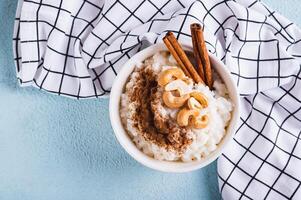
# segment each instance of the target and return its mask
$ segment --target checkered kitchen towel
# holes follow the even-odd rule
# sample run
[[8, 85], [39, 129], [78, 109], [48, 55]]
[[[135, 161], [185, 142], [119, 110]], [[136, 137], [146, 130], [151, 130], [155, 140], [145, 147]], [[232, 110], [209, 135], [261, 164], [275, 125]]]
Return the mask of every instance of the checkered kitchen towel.
[[163, 35], [168, 31], [173, 31], [180, 41], [190, 40], [189, 25], [194, 22], [203, 24], [208, 49], [224, 62], [225, 62], [238, 86], [241, 96], [242, 109], [239, 126], [235, 138], [218, 161], [218, 172], [220, 191], [224, 199], [301, 199], [301, 144], [300, 140], [301, 128], [301, 69], [300, 65], [301, 49], [301, 32], [298, 27], [259, 1], [249, 0], [206, 0], [198, 1], [176, 0], [71, 0], [20, 0], [17, 13], [13, 43], [17, 70], [17, 76], [22, 86], [31, 85], [56, 94], [77, 98], [100, 97], [109, 93], [112, 83], [122, 64], [139, 50], [153, 43], [162, 42]]

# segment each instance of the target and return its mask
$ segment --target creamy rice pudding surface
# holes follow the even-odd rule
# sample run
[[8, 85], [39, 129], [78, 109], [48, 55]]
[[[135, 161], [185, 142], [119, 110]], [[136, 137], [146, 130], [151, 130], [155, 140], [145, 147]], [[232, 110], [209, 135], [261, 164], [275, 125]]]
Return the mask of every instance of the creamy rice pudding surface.
[[[123, 93], [121, 97], [121, 103], [120, 114], [123, 125], [137, 147], [146, 154], [159, 160], [176, 161], [182, 161], [186, 162], [203, 159], [216, 149], [226, 132], [226, 129], [231, 118], [231, 112], [233, 107], [226, 87], [217, 74], [213, 76], [214, 82], [213, 86], [215, 90], [211, 91], [208, 87], [202, 84], [197, 84], [187, 77], [182, 77], [178, 79], [166, 76], [162, 80], [162, 73], [170, 71], [176, 72], [181, 71], [173, 57], [166, 50], [155, 54], [141, 63], [137, 63], [133, 72], [130, 76]], [[166, 98], [175, 97], [184, 97], [185, 103], [181, 102], [181, 106], [177, 105], [178, 101], [172, 101], [173, 104], [169, 104]], [[202, 101], [196, 101], [198, 96], [194, 96], [194, 94], [202, 95], [205, 100], [206, 105], [201, 105]], [[168, 80], [165, 78], [169, 78], [168, 84], [164, 85], [160, 85], [160, 81]], [[186, 113], [190, 114], [187, 119]], [[198, 108], [197, 112], [194, 108]]]

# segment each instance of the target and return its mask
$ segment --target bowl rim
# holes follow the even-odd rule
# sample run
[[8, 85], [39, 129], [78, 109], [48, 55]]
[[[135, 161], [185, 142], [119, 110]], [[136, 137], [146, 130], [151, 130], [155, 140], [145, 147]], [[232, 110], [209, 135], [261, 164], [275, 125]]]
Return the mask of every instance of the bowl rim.
[[[225, 148], [230, 142], [234, 136], [238, 123], [240, 108], [239, 96], [237, 87], [232, 78], [230, 72], [223, 62], [213, 55], [214, 54], [209, 53], [210, 61], [214, 63], [214, 67], [229, 90], [229, 85], [231, 89], [230, 94], [231, 100], [234, 105], [230, 122], [227, 128], [226, 133], [216, 149], [207, 157], [203, 160], [199, 161], [186, 162], [178, 161], [163, 161], [157, 160], [143, 153], [134, 143], [126, 131], [122, 124], [120, 114], [119, 112], [121, 95], [130, 75], [133, 71], [136, 63], [140, 62], [153, 55], [155, 52], [167, 50], [164, 43], [157, 43], [146, 48], [137, 53], [128, 60], [122, 67], [114, 81], [110, 95], [109, 107], [110, 121], [115, 135], [119, 143], [130, 156], [143, 165], [156, 170], [164, 172], [175, 172], [180, 173], [193, 171], [202, 168], [215, 161], [222, 153]], [[184, 50], [192, 51], [192, 45], [185, 43], [181, 43]], [[224, 74], [220, 74], [221, 71]], [[228, 78], [225, 80], [225, 76]]]

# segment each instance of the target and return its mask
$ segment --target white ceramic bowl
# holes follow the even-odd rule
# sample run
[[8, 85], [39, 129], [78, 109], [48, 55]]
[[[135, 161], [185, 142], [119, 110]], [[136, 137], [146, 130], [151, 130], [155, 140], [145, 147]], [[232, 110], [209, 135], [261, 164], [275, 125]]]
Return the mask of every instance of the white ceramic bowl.
[[[210, 59], [213, 67], [220, 76], [228, 88], [231, 100], [234, 104], [234, 108], [229, 126], [227, 128], [226, 134], [215, 151], [211, 153], [208, 157], [201, 161], [183, 162], [160, 161], [148, 156], [138, 149], [127, 133], [122, 124], [119, 112], [121, 95], [127, 82], [129, 76], [134, 69], [136, 63], [144, 60], [159, 51], [168, 50], [163, 43], [153, 45], [137, 53], [125, 63], [115, 80], [111, 90], [109, 109], [111, 124], [117, 139], [124, 149], [135, 159], [142, 164], [153, 169], [166, 172], [187, 172], [201, 168], [213, 162], [222, 152], [226, 145], [230, 142], [234, 135], [239, 115], [239, 98], [236, 85], [232, 79], [228, 70], [224, 64], [210, 53]], [[188, 45], [182, 44], [185, 51], [192, 51], [192, 47]]]

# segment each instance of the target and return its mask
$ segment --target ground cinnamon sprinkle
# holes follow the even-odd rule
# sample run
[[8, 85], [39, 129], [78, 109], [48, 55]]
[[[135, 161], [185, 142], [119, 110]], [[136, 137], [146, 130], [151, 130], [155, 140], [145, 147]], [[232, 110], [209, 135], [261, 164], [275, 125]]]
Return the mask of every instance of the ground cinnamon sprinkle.
[[150, 67], [145, 66], [138, 70], [138, 74], [137, 81], [129, 94], [130, 100], [131, 102], [135, 102], [137, 105], [136, 111], [133, 115], [134, 126], [144, 138], [146, 140], [156, 144], [160, 147], [166, 148], [168, 150], [174, 150], [180, 153], [184, 151], [188, 145], [190, 145], [192, 141], [187, 135], [187, 129], [185, 128], [179, 127], [175, 120], [170, 117], [163, 117], [159, 111], [159, 107], [162, 106], [161, 95], [159, 91], [160, 89], [158, 85], [156, 80], [157, 76]]

